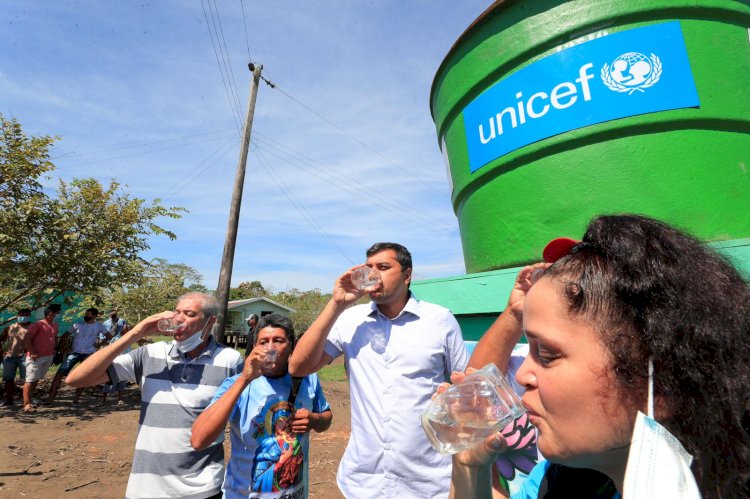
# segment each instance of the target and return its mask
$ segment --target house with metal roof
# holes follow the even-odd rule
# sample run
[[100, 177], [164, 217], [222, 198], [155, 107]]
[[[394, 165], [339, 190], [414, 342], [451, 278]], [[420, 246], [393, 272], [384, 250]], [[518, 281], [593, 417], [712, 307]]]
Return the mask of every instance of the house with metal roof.
[[276, 313], [288, 317], [296, 310], [265, 297], [256, 297], [256, 298], [228, 301], [226, 334], [232, 334], [247, 335], [248, 332], [247, 321], [250, 315], [255, 314], [259, 317], [273, 313]]

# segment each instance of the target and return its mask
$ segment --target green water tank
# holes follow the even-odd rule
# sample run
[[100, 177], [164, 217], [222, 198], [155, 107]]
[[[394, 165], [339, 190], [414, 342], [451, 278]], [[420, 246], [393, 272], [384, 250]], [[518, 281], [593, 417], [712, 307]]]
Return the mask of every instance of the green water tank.
[[742, 0], [508, 0], [496, 2], [459, 38], [438, 69], [431, 92], [431, 107], [440, 145], [449, 165], [453, 206], [459, 222], [467, 273], [522, 265], [539, 259], [544, 244], [556, 236], [580, 236], [590, 218], [599, 213], [638, 212], [675, 224], [710, 242], [750, 237], [750, 5]]

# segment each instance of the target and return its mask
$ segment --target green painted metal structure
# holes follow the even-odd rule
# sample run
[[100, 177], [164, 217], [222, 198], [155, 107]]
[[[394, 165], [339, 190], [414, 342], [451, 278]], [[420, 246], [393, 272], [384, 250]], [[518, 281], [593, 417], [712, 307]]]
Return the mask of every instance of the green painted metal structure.
[[[467, 273], [474, 273], [522, 265], [535, 260], [548, 240], [561, 235], [580, 235], [590, 218], [599, 213], [634, 212], [646, 214], [676, 225], [709, 242], [750, 238], [750, 45], [748, 38], [750, 6], [745, 0], [509, 0], [496, 2], [460, 37], [437, 71], [431, 94], [431, 108], [441, 146], [450, 166], [453, 206], [459, 222]], [[469, 169], [462, 109], [491, 85], [518, 70], [565, 47], [616, 32], [672, 20], [680, 22], [701, 106], [628, 117], [569, 131], [523, 147], [496, 159], [472, 174]]]
[[[82, 297], [72, 292], [66, 292], [53, 300], [49, 305], [59, 305], [61, 308], [61, 314], [58, 318], [58, 322], [59, 335], [63, 334], [69, 330], [75, 322], [82, 320], [84, 310]], [[27, 305], [23, 303], [21, 305], [10, 307], [0, 313], [0, 324], [10, 325], [15, 319], [18, 308], [23, 308]], [[44, 307], [40, 307], [32, 310], [32, 321], [41, 320], [44, 316]]]
[[[468, 341], [478, 341], [504, 308], [507, 302], [517, 274], [520, 267], [435, 279], [411, 282], [411, 290], [418, 298], [447, 307], [456, 317], [461, 327], [464, 339]], [[739, 268], [746, 278], [750, 279], [750, 239], [708, 244]], [[568, 235], [579, 238], [579, 233]], [[539, 256], [534, 260], [540, 260]]]

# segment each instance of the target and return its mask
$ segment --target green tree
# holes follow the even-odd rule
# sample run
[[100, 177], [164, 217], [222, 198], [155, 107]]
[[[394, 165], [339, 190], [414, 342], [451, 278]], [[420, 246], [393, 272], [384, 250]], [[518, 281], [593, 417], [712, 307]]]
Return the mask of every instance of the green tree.
[[16, 120], [7, 120], [0, 115], [0, 278], [0, 311], [23, 304], [35, 307], [44, 306], [67, 291], [87, 295], [101, 289], [137, 283], [143, 272], [145, 263], [138, 255], [149, 247], [147, 238], [152, 235], [164, 235], [174, 240], [175, 234], [157, 225], [156, 220], [162, 217], [179, 218], [184, 209], [163, 207], [158, 200], [149, 204], [122, 191], [116, 180], [104, 187], [96, 179], [77, 179], [67, 183], [60, 179], [56, 196], [48, 196], [42, 188], [40, 177], [55, 168], [49, 157], [49, 148], [55, 139], [51, 137], [27, 137]]
[[48, 199], [44, 192], [39, 178], [54, 168], [49, 158], [49, 148], [55, 139], [49, 136], [28, 138], [23, 132], [22, 127], [16, 120], [5, 120], [0, 113], [0, 312], [9, 305], [1, 305], [7, 303], [23, 306], [28, 304], [22, 285], [24, 278], [17, 263], [34, 250], [29, 243], [28, 228], [38, 226], [45, 218], [45, 207]]
[[229, 300], [238, 300], [269, 296], [270, 294], [264, 287], [260, 281], [244, 281], [239, 284], [238, 287], [230, 289]]
[[294, 324], [295, 331], [298, 335], [304, 333], [323, 309], [331, 297], [331, 294], [322, 294], [320, 289], [316, 288], [312, 290], [302, 291], [296, 288], [289, 290], [280, 292], [270, 297], [271, 299], [296, 310], [290, 316]]
[[117, 286], [104, 294], [104, 302], [109, 305], [117, 307], [120, 315], [134, 324], [150, 315], [174, 308], [176, 299], [181, 295], [191, 291], [208, 292], [202, 284], [202, 276], [198, 271], [187, 265], [179, 263], [170, 263], [162, 259], [156, 259], [145, 265], [143, 273], [135, 285]]

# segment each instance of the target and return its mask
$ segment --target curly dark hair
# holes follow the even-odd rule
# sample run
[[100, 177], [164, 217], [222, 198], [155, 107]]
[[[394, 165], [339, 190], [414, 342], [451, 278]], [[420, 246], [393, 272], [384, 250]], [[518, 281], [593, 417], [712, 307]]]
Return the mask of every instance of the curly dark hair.
[[608, 347], [618, 388], [630, 401], [639, 403], [645, 401], [648, 359], [653, 358], [655, 399], [664, 405], [656, 415], [694, 457], [692, 468], [704, 498], [732, 498], [750, 496], [750, 429], [748, 425], [750, 401], [750, 287], [735, 267], [700, 241], [667, 224], [640, 215], [610, 215], [598, 217], [591, 221], [581, 242], [543, 274], [562, 284], [570, 313], [592, 324]]

